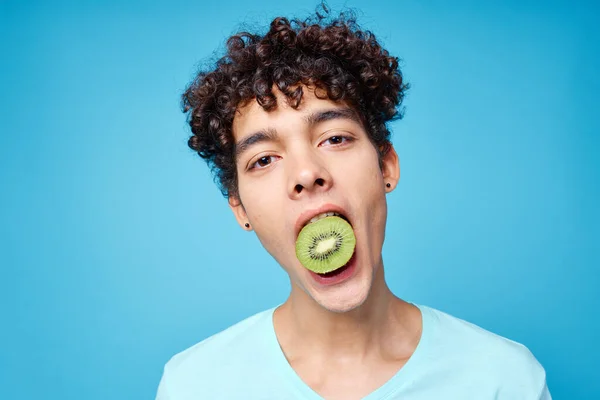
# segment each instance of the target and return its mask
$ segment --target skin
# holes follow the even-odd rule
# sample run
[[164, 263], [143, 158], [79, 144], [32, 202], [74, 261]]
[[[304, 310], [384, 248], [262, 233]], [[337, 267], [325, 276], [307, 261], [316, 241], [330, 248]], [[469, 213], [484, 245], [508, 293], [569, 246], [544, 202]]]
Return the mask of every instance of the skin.
[[[285, 303], [276, 309], [273, 322], [279, 343], [291, 366], [305, 383], [326, 399], [359, 399], [374, 391], [392, 377], [407, 361], [413, 353], [420, 339], [422, 326], [420, 311], [414, 306], [394, 296], [385, 282], [382, 256], [387, 210], [386, 194], [395, 188], [400, 178], [399, 159], [393, 147], [379, 160], [378, 153], [358, 118], [340, 117], [314, 123], [315, 116], [331, 111], [349, 110], [348, 104], [318, 98], [312, 89], [305, 86], [303, 100], [297, 109], [290, 107], [281, 93], [276, 91], [278, 107], [270, 112], [264, 111], [255, 100], [239, 108], [233, 122], [233, 133], [236, 144], [244, 143], [257, 132], [270, 132], [269, 137], [247, 146], [236, 157], [239, 197], [231, 197], [228, 202], [242, 229], [248, 222], [264, 247], [288, 273], [291, 284], [291, 293]], [[342, 208], [353, 227], [357, 241], [356, 250], [356, 271], [349, 279], [332, 286], [321, 286], [300, 263], [295, 255], [296, 225], [299, 216], [308, 210], [316, 210], [327, 204], [333, 204]]]

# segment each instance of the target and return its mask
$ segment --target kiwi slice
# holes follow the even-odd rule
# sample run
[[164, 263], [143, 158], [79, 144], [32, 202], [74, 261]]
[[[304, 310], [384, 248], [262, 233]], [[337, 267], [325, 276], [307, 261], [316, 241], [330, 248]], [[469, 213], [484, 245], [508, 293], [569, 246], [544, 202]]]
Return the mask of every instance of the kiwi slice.
[[300, 232], [296, 242], [296, 256], [304, 267], [316, 273], [323, 274], [333, 271], [345, 265], [351, 258], [355, 248], [356, 240], [352, 227], [346, 220], [337, 216], [328, 216], [305, 226]]

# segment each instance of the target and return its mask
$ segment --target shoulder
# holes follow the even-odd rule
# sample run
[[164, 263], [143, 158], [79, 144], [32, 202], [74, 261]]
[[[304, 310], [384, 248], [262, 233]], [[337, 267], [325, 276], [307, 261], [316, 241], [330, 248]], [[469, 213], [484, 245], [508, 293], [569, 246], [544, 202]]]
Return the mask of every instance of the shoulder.
[[161, 381], [159, 386], [159, 399], [168, 399], [168, 396], [160, 394], [170, 392], [203, 393], [211, 386], [224, 377], [238, 375], [256, 360], [264, 350], [265, 345], [264, 340], [266, 331], [270, 325], [270, 319], [273, 309], [269, 309], [258, 313], [208, 338], [175, 355], [166, 363]]
[[260, 337], [257, 331], [264, 329], [272, 310], [267, 310], [258, 313], [241, 321], [218, 333], [209, 337], [185, 350], [173, 356], [166, 365], [172, 372], [190, 365], [196, 365], [210, 361], [211, 366], [214, 362], [214, 356], [222, 357], [226, 356], [228, 351], [239, 350], [249, 345], [254, 345], [253, 341]]
[[431, 345], [439, 354], [447, 359], [455, 370], [470, 374], [473, 379], [478, 379], [482, 382], [487, 382], [496, 389], [499, 398], [545, 398], [541, 396], [546, 390], [546, 374], [544, 369], [529, 349], [522, 344], [491, 332], [471, 323], [438, 310], [421, 306], [422, 310], [427, 313], [432, 330]]

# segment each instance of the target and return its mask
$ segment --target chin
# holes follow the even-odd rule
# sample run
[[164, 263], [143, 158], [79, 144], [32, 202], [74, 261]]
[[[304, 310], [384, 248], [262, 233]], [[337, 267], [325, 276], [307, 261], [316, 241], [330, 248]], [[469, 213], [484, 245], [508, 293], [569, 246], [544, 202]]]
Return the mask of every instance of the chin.
[[352, 284], [344, 285], [337, 288], [332, 288], [326, 292], [314, 293], [312, 297], [320, 306], [328, 311], [335, 313], [344, 313], [349, 312], [361, 306], [366, 301], [369, 294], [370, 282], [363, 281], [361, 282], [352, 282]]

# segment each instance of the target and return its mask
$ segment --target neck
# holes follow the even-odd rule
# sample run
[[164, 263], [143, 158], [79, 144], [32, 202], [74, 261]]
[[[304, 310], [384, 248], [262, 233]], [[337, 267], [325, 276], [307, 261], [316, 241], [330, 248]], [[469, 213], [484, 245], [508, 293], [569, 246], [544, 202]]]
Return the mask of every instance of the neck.
[[404, 352], [404, 348], [411, 348], [415, 335], [415, 307], [401, 300], [392, 294], [384, 279], [383, 268], [378, 268], [370, 293], [364, 303], [349, 312], [336, 313], [323, 308], [299, 288], [294, 288], [289, 298], [275, 313], [274, 324], [280, 344], [289, 360], [308, 354], [317, 354], [324, 358], [341, 358], [364, 359], [374, 354], [384, 357], [395, 357]]

